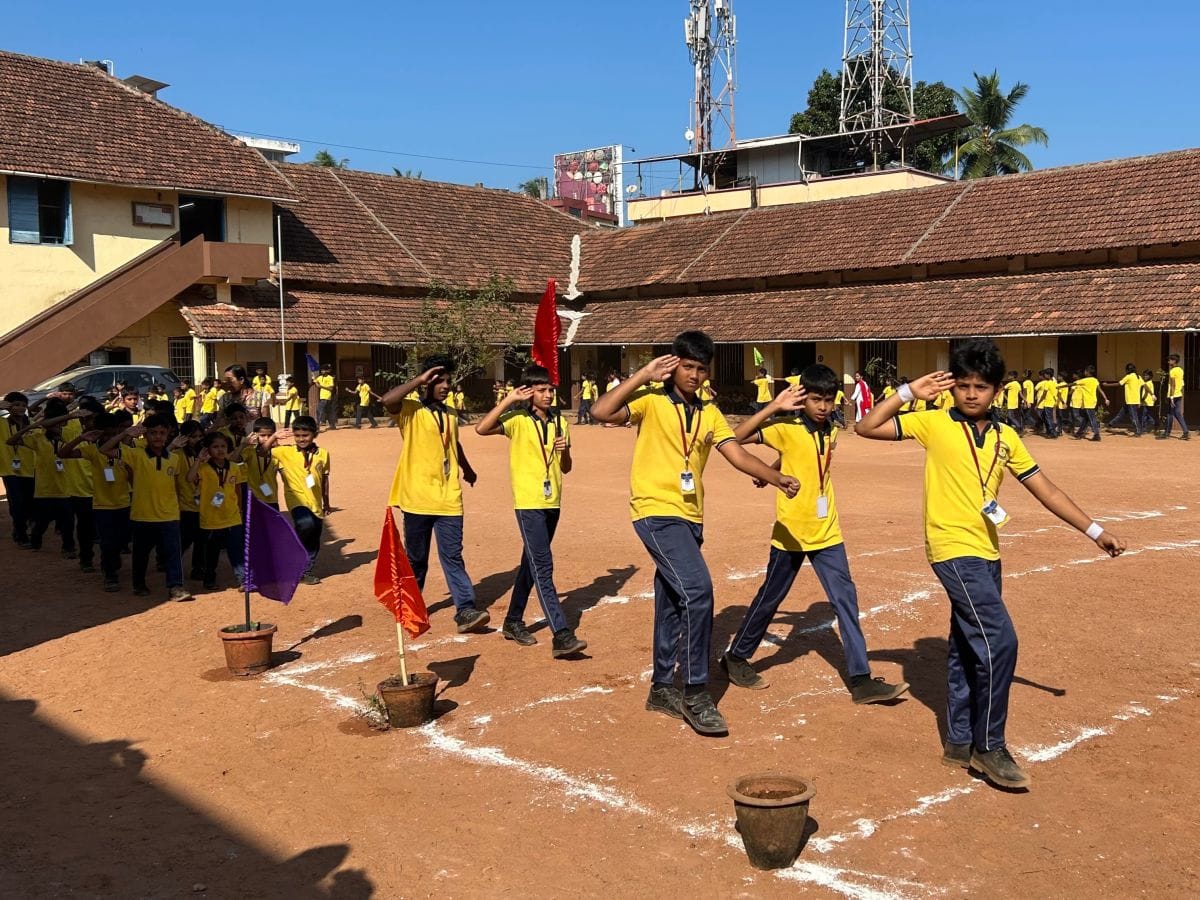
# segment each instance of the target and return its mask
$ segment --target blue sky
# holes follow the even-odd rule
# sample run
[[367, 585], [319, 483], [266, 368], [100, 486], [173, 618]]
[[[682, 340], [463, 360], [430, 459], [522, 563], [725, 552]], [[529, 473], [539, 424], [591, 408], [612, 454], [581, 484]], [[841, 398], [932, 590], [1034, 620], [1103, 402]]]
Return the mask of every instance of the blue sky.
[[[60, 3], [49, 16], [43, 4], [19, 4], [6, 11], [0, 47], [57, 59], [111, 58], [120, 77], [141, 73], [171, 83], [161, 98], [230, 130], [257, 132], [302, 140], [304, 159], [323, 146], [358, 169], [420, 169], [429, 178], [506, 187], [548, 172], [553, 153], [621, 141], [641, 156], [683, 151], [692, 76], [681, 35], [687, 0], [613, 0], [607, 3], [465, 0], [270, 4], [213, 0], [200, 4]], [[1194, 55], [1189, 40], [1200, 31], [1200, 2], [1009, 0], [1004, 18], [995, 16], [996, 3], [912, 0], [916, 77], [960, 87], [972, 81], [972, 71], [999, 69], [1004, 85], [1023, 79], [1033, 88], [1018, 117], [1048, 130], [1051, 144], [1029, 154], [1040, 168], [1200, 145], [1200, 115], [1186, 61]], [[736, 0], [739, 34], [738, 134], [744, 138], [783, 133], [819, 69], [840, 65], [843, 0]], [[449, 162], [352, 148], [376, 148], [483, 162]]]

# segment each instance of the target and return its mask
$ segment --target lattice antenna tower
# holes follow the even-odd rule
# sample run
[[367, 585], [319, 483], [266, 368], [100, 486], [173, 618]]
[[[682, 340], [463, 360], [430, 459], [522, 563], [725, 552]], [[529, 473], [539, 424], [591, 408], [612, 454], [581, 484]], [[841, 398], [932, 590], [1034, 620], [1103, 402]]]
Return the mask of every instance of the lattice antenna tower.
[[878, 168], [883, 154], [894, 145], [894, 139], [880, 129], [914, 122], [910, 5], [908, 0], [846, 0], [841, 103], [839, 125], [841, 132], [868, 132], [856, 144], [858, 151], [869, 150], [873, 168]]
[[730, 146], [735, 142], [734, 98], [736, 89], [736, 20], [733, 10], [733, 0], [690, 0], [690, 13], [685, 22], [685, 39], [695, 74], [694, 97], [691, 106], [688, 138], [694, 152], [701, 153]]

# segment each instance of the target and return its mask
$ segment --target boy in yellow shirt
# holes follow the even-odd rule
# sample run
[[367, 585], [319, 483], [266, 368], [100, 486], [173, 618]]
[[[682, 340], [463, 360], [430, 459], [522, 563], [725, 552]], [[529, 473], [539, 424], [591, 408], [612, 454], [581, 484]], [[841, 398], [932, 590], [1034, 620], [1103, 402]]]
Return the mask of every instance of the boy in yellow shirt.
[[1042, 423], [1045, 437], [1053, 439], [1060, 437], [1061, 433], [1058, 428], [1055, 414], [1058, 398], [1058, 386], [1052, 369], [1043, 369], [1040, 373], [1040, 380], [1035, 384], [1034, 405], [1036, 412]]
[[589, 372], [583, 375], [581, 383], [579, 409], [577, 415], [576, 424], [583, 424], [590, 425], [595, 423], [591, 415], [591, 409], [592, 405], [598, 397], [598, 387], [594, 375]]
[[241, 450], [241, 462], [245, 467], [246, 483], [249, 489], [259, 500], [275, 509], [279, 509], [278, 488], [279, 466], [270, 452], [273, 445], [276, 432], [275, 422], [268, 417], [260, 417], [252, 424], [252, 431]]
[[295, 383], [294, 379], [289, 377], [286, 382], [286, 397], [284, 405], [284, 411], [285, 415], [284, 424], [284, 428], [290, 428], [293, 419], [300, 416], [302, 407], [300, 395]]
[[60, 449], [60, 456], [79, 460], [90, 468], [93, 491], [93, 518], [100, 551], [100, 565], [105, 592], [115, 592], [119, 590], [118, 574], [121, 567], [122, 550], [129, 542], [130, 483], [127, 469], [124, 465], [100, 452], [98, 445], [115, 437], [119, 438], [130, 424], [127, 414], [106, 412], [95, 416], [91, 429], [74, 438]]
[[202, 426], [207, 430], [219, 408], [218, 401], [219, 390], [213, 378], [209, 377], [204, 379], [201, 383], [199, 410], [199, 420]]
[[[125, 465], [129, 471], [132, 485], [131, 518], [132, 557], [131, 563], [133, 591], [136, 596], [147, 596], [146, 573], [152, 548], [156, 550], [164, 566], [169, 598], [176, 601], [191, 600], [191, 595], [184, 587], [180, 541], [180, 510], [176, 480], [187, 464], [179, 448], [186, 439], [181, 436], [169, 445], [168, 440], [174, 424], [170, 417], [158, 414], [147, 417], [143, 425], [134, 425], [121, 434], [113, 436], [100, 447], [101, 452]], [[145, 447], [122, 444], [123, 437], [135, 438], [145, 436]]]
[[774, 383], [776, 379], [768, 375], [767, 369], [759, 367], [757, 377], [750, 382], [756, 387], [756, 399], [751, 405], [755, 412], [760, 411], [772, 400]]
[[1081, 416], [1075, 438], [1081, 440], [1089, 427], [1094, 435], [1089, 439], [1095, 443], [1101, 440], [1097, 411], [1099, 398], [1103, 400], [1105, 406], [1109, 406], [1109, 400], [1101, 387], [1094, 365], [1088, 365], [1082, 376], [1075, 381], [1075, 390], [1079, 398]]
[[244, 575], [244, 530], [241, 507], [242, 492], [239, 486], [245, 483], [244, 467], [230, 459], [230, 441], [222, 432], [211, 432], [204, 437], [200, 451], [190, 465], [187, 479], [199, 495], [199, 532], [198, 547], [201, 551], [201, 571], [205, 590], [216, 590], [216, 569], [223, 548], [234, 571], [235, 582], [240, 588]]
[[314, 380], [318, 388], [318, 407], [316, 419], [318, 425], [327, 424], [330, 429], [337, 429], [337, 415], [335, 395], [335, 380], [330, 366], [327, 364], [322, 366], [320, 372]]
[[1123, 391], [1123, 406], [1106, 424], [1106, 428], [1110, 430], [1115, 429], [1123, 420], [1128, 420], [1128, 425], [1134, 437], [1142, 437], [1143, 427], [1140, 413], [1141, 409], [1141, 399], [1143, 384], [1135, 364], [1127, 363], [1125, 367], [1125, 375], [1117, 382], [1105, 382], [1104, 386], [1115, 387], [1121, 387]]
[[422, 374], [388, 391], [381, 402], [400, 427], [403, 444], [388, 502], [403, 513], [404, 546], [419, 587], [423, 589], [428, 569], [431, 538], [436, 537], [439, 559], [455, 608], [455, 623], [460, 634], [484, 627], [490, 620], [489, 612], [475, 608], [475, 591], [462, 557], [463, 527], [463, 504], [460, 477], [473, 487], [477, 478], [460, 446], [457, 417], [445, 406], [455, 368], [452, 358], [441, 354], [428, 357], [421, 364]]
[[[709, 373], [715, 350], [711, 337], [700, 331], [686, 331], [674, 338], [671, 354], [657, 358], [601, 397], [593, 408], [593, 416], [601, 422], [634, 423], [638, 428], [631, 472], [631, 509], [634, 528], [656, 565], [652, 684], [645, 708], [684, 720], [700, 735], [726, 734], [728, 727], [708, 690], [714, 599], [712, 580], [700, 549], [703, 542], [703, 471], [714, 448], [738, 470], [779, 488], [792, 498], [800, 487], [796, 479], [771, 468], [742, 447], [718, 408], [699, 399], [698, 390]], [[664, 382], [664, 388], [652, 391], [644, 386], [655, 380]], [[682, 694], [674, 685], [677, 667], [684, 686]]]
[[1166, 440], [1170, 437], [1174, 421], [1178, 421], [1182, 431], [1182, 440], [1190, 440], [1189, 428], [1184, 418], [1183, 399], [1184, 386], [1185, 382], [1184, 370], [1180, 365], [1180, 358], [1178, 354], [1169, 354], [1167, 361], [1167, 392], [1166, 397], [1169, 405], [1166, 411], [1164, 433], [1159, 437]]
[[42, 550], [43, 535], [53, 522], [60, 537], [62, 557], [73, 560], [78, 557], [66, 461], [58, 457], [58, 449], [66, 443], [62, 435], [62, 425], [70, 420], [72, 415], [65, 402], [56, 398], [46, 400], [42, 409], [42, 417], [30, 420], [24, 426], [13, 433], [8, 442], [11, 447], [25, 447], [31, 452], [34, 486], [31, 510], [32, 525], [29, 530], [29, 549], [36, 551]]
[[1157, 396], [1154, 381], [1154, 372], [1147, 368], [1142, 374], [1141, 412], [1144, 431], [1156, 434], [1159, 424], [1156, 410]]
[[346, 392], [356, 396], [356, 414], [354, 428], [361, 429], [364, 415], [369, 421], [372, 429], [377, 428], [378, 424], [373, 415], [371, 408], [371, 399], [381, 399], [380, 395], [374, 393], [364, 377], [359, 375], [355, 389], [347, 388]]
[[871, 675], [865, 640], [859, 622], [859, 607], [840, 528], [831, 476], [838, 431], [829, 422], [839, 384], [838, 375], [822, 363], [806, 367], [797, 384], [780, 393], [767, 407], [738, 426], [734, 432], [741, 444], [761, 443], [778, 452], [781, 471], [796, 478], [801, 488], [793, 499], [776, 493], [776, 521], [773, 529], [767, 575], [720, 661], [733, 685], [761, 690], [769, 685], [748, 663], [763, 639], [778, 608], [789, 593], [804, 561], [808, 558], [836, 615], [845, 655], [848, 687], [855, 704], [879, 703], [895, 699], [909, 689], [906, 683], [892, 685]]
[[27, 396], [19, 392], [10, 392], [4, 396], [4, 406], [8, 412], [8, 417], [0, 417], [0, 473], [3, 477], [9, 514], [12, 521], [12, 538], [19, 547], [28, 548], [35, 482], [35, 458], [31, 449], [19, 441], [14, 443], [11, 439], [29, 423]]
[[538, 598], [553, 635], [552, 654], [556, 659], [576, 655], [588, 647], [585, 641], [578, 639], [566, 620], [553, 579], [553, 560], [551, 546], [560, 518], [562, 477], [572, 469], [568, 424], [552, 406], [553, 394], [549, 371], [540, 366], [529, 366], [523, 372], [521, 385], [510, 393], [475, 426], [479, 435], [504, 435], [510, 439], [510, 470], [515, 512], [524, 546], [502, 631], [505, 638], [527, 647], [538, 642], [525, 626], [524, 615], [531, 589], [536, 588]]
[[1002, 409], [1004, 422], [1017, 431], [1018, 435], [1023, 435], [1024, 430], [1021, 418], [1021, 405], [1022, 389], [1018, 374], [1015, 370], [1009, 372], [1002, 389], [1003, 397]]
[[[330, 456], [327, 450], [316, 445], [318, 426], [316, 420], [308, 416], [300, 416], [294, 422], [292, 428], [293, 446], [271, 446], [271, 455], [278, 465], [284, 491], [284, 501], [292, 517], [296, 533], [308, 554], [308, 565], [301, 579], [303, 584], [314, 585], [321, 583], [314, 571], [323, 533], [324, 521], [332, 511], [330, 505]], [[271, 440], [279, 436], [273, 434]]]
[[[1096, 523], [1040, 470], [1013, 429], [994, 420], [988, 407], [1004, 376], [1004, 360], [991, 340], [978, 339], [962, 343], [950, 356], [950, 372], [934, 372], [911, 383], [909, 390], [876, 407], [860, 424], [859, 433], [873, 440], [914, 439], [925, 448], [924, 514], [927, 557], [950, 599], [952, 615], [947, 665], [948, 687], [947, 731], [942, 760], [947, 765], [974, 769], [1002, 788], [1025, 788], [1030, 780], [1006, 748], [1005, 727], [1017, 655], [1017, 636], [1003, 600], [998, 530], [1009, 519], [997, 500], [1006, 469], [1049, 511], [1096, 542], [1100, 548], [1114, 558], [1125, 550], [1123, 542]], [[896, 417], [900, 404], [913, 396], [930, 399], [947, 387], [953, 391], [954, 409]]]

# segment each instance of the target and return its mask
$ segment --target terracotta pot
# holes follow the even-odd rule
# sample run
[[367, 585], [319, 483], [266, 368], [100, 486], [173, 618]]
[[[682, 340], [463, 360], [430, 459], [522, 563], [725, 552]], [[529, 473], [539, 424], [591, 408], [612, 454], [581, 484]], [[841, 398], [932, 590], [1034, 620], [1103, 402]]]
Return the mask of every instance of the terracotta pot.
[[261, 622], [257, 630], [246, 631], [244, 624], [228, 626], [220, 630], [219, 634], [222, 640], [228, 669], [233, 675], [244, 676], [260, 674], [270, 667], [273, 635], [278, 631], [275, 625]]
[[399, 675], [379, 683], [378, 690], [386, 707], [389, 724], [393, 727], [402, 728], [418, 726], [424, 724], [433, 718], [433, 706], [439, 677], [429, 671], [409, 674], [409, 685], [402, 684]]
[[809, 779], [796, 776], [767, 773], [748, 775], [737, 779], [728, 786], [727, 791], [735, 805], [738, 828], [751, 864], [758, 869], [774, 869], [790, 866], [798, 856], [803, 843], [809, 802], [816, 793]]

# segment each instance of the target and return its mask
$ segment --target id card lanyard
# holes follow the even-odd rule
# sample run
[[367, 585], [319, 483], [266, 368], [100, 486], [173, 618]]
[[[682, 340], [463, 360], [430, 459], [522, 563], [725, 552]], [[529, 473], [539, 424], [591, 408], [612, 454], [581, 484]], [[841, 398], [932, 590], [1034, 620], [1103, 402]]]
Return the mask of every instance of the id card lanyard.
[[222, 507], [225, 497], [224, 488], [229, 472], [229, 465], [228, 460], [224, 468], [220, 468], [210, 463], [217, 476], [218, 482], [218, 490], [214, 493], [210, 504], [215, 507]]
[[[543, 422], [531, 410], [530, 415], [534, 422], [536, 431], [539, 438], [538, 442], [545, 468], [545, 476], [543, 484], [543, 495], [545, 499], [551, 499], [552, 493], [551, 467], [558, 451], [552, 446], [547, 451], [546, 443], [549, 438], [551, 420]], [[554, 421], [554, 434], [557, 441], [559, 434], [558, 416]]]
[[987, 488], [1000, 456], [1001, 435], [999, 426], [993, 423], [996, 433], [996, 438], [993, 458], [985, 477], [981, 467], [972, 430], [973, 426], [965, 422], [961, 422], [964, 435], [968, 442], [979, 480], [983, 503], [981, 514], [998, 528], [1008, 521], [1008, 515], [998, 503], [997, 499], [988, 499]]
[[273, 496], [273, 490], [267, 479], [270, 472], [272, 482], [274, 482], [274, 475], [271, 471], [271, 467], [275, 464], [272, 456], [268, 455], [264, 465], [263, 458], [256, 447], [252, 456], [255, 462], [255, 467], [257, 470], [257, 476], [260, 482], [259, 490], [265, 498]]
[[311, 471], [312, 461], [319, 449], [314, 444], [309, 447], [301, 451], [304, 458], [304, 466], [306, 473], [306, 486], [311, 489], [316, 487], [316, 480]]
[[685, 419], [679, 408], [682, 403], [671, 403], [678, 420], [681, 436], [681, 445], [683, 461], [683, 468], [680, 475], [680, 482], [681, 492], [686, 495], [696, 493], [695, 478], [690, 465], [690, 456], [695, 447], [699, 437], [702, 415], [702, 411], [689, 407], [688, 412], [689, 417], [694, 417], [695, 423], [689, 440], [688, 430], [685, 424]]
[[443, 450], [443, 477], [449, 479], [451, 471], [451, 464], [449, 451], [450, 441], [450, 428], [442, 411], [426, 404], [427, 408], [436, 421]]
[[826, 519], [829, 514], [829, 504], [826, 490], [832, 466], [832, 455], [834, 443], [832, 430], [829, 435], [825, 436], [825, 450], [823, 455], [820, 447], [822, 435], [816, 432], [812, 433], [818, 476], [818, 495], [816, 503], [816, 514], [818, 519]]

